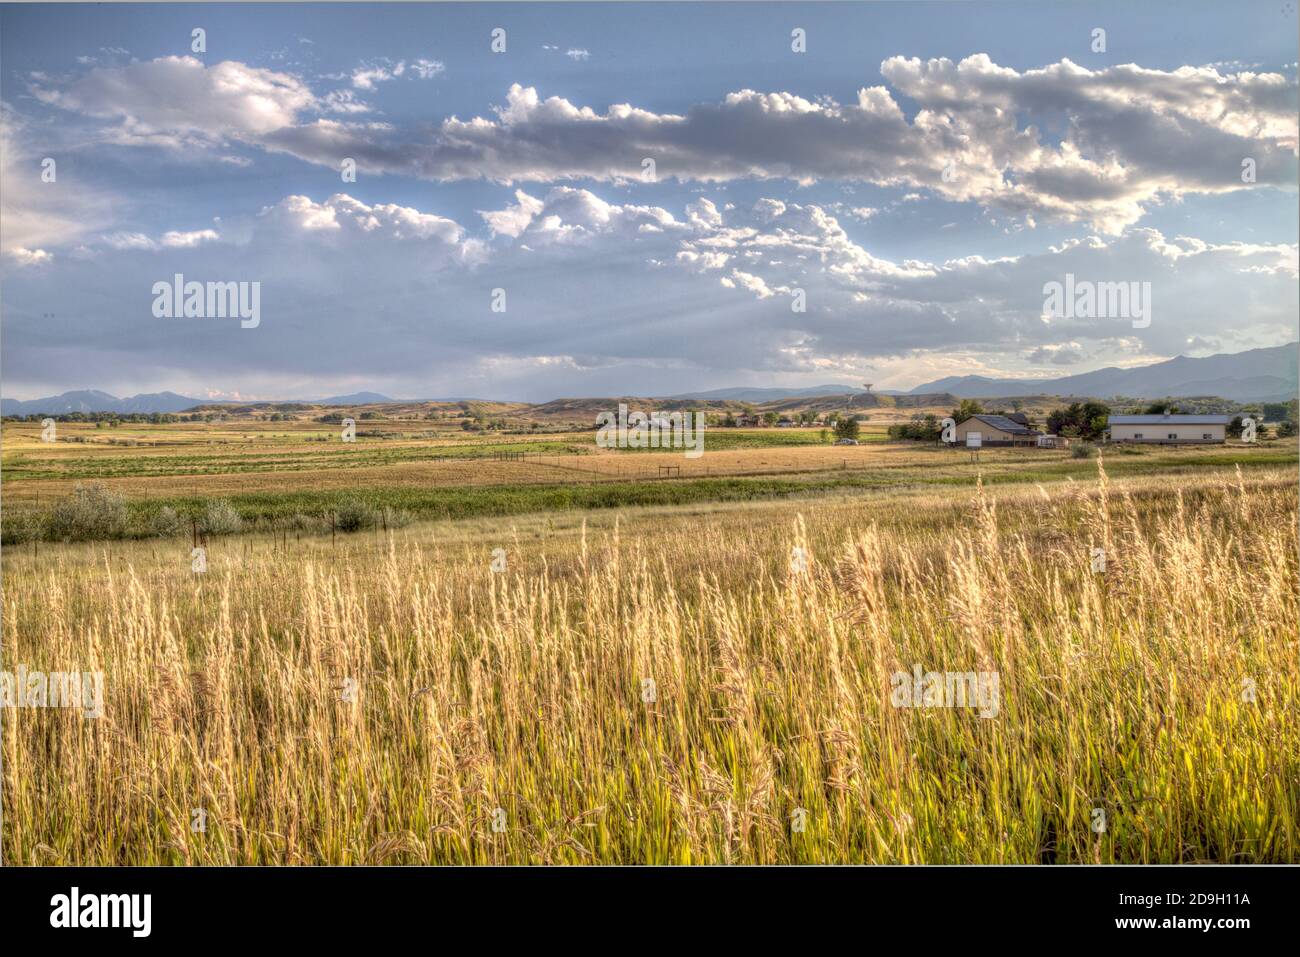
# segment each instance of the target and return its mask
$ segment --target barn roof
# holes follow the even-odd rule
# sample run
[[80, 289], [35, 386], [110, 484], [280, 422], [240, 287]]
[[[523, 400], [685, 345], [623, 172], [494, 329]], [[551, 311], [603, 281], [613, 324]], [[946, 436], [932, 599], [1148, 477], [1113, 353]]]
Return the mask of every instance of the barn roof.
[[971, 417], [992, 427], [1011, 434], [1020, 435], [1034, 435], [1040, 433], [1003, 415], [978, 414]]
[[1189, 414], [1143, 414], [1139, 415], [1109, 415], [1109, 425], [1159, 425], [1163, 424], [1174, 425], [1182, 424], [1187, 425], [1226, 425], [1230, 423], [1231, 417], [1227, 415], [1211, 414], [1197, 415]]

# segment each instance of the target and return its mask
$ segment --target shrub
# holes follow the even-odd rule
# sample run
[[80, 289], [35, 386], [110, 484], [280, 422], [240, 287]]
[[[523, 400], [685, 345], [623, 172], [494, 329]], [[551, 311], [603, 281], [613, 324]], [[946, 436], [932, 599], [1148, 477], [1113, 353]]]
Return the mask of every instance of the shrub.
[[379, 521], [378, 511], [363, 501], [353, 499], [342, 504], [336, 513], [336, 526], [339, 531], [348, 532], [360, 531], [374, 527]]
[[834, 429], [834, 433], [837, 439], [857, 439], [860, 433], [860, 426], [856, 419], [849, 417], [842, 417], [837, 421]]
[[1098, 451], [1096, 446], [1087, 442], [1076, 442], [1071, 447], [1071, 457], [1077, 459], [1083, 459], [1095, 457]]
[[40, 516], [33, 512], [9, 509], [3, 516], [3, 524], [0, 530], [0, 544], [9, 545], [18, 545], [33, 541], [42, 537], [43, 530]]
[[125, 534], [128, 522], [128, 512], [124, 497], [100, 485], [77, 485], [69, 496], [55, 505], [49, 518], [49, 534], [52, 539], [63, 541], [78, 541], [120, 538]]
[[405, 527], [411, 524], [415, 517], [408, 511], [404, 509], [400, 509], [384, 508], [384, 515], [387, 528], [392, 529]]
[[155, 514], [151, 523], [153, 535], [166, 538], [175, 536], [180, 532], [181, 526], [180, 518], [174, 509], [169, 506], [164, 506]]
[[232, 504], [225, 500], [215, 500], [208, 503], [199, 524], [200, 531], [208, 535], [224, 535], [235, 534], [243, 529], [243, 519]]

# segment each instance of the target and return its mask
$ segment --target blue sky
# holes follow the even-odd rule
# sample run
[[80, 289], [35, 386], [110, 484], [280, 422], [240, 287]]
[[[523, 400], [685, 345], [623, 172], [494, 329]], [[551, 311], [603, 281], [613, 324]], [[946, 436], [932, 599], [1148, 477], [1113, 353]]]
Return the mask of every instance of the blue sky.
[[[364, 388], [401, 396], [465, 395], [541, 400], [562, 395], [661, 394], [726, 386], [873, 382], [900, 389], [951, 373], [1046, 375], [1276, 344], [1296, 338], [1296, 15], [1294, 2], [1230, 4], [525, 4], [0, 6], [0, 92], [4, 113], [4, 394], [22, 398], [73, 388], [265, 397], [320, 395]], [[1044, 323], [1042, 285], [1069, 272], [1101, 282], [1152, 282], [1154, 308], [1149, 328], [1114, 319]], [[150, 311], [152, 285], [179, 272], [196, 281], [260, 281], [263, 317], [256, 329], [217, 319], [158, 319]], [[656, 156], [658, 182], [642, 181], [637, 157]], [[355, 153], [357, 182], [342, 181], [338, 161]], [[1241, 184], [1239, 161], [1255, 159], [1258, 181]], [[494, 27], [507, 30], [506, 53], [488, 49]], [[491, 290], [506, 289], [507, 311], [490, 311]], [[206, 52], [191, 51], [191, 28], [206, 30]], [[806, 53], [791, 51], [793, 28], [806, 30]], [[41, 182], [44, 158], [57, 161], [57, 181]], [[1106, 52], [1092, 51], [1094, 27], [1106, 29]], [[805, 291], [807, 311], [792, 310], [794, 289]]]

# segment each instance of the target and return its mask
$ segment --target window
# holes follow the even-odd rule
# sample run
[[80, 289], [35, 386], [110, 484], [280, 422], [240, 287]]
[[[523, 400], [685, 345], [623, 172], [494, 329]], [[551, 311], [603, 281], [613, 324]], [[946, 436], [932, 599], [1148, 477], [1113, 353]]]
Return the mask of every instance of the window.
[[1204, 441], [1205, 440], [1212, 440], [1212, 434], [1208, 433], [1204, 433], [1202, 437]]
[[1141, 433], [1135, 433], [1134, 435], [1134, 439], [1141, 439], [1143, 438], [1143, 434]]
[[1177, 440], [1178, 436], [1176, 433], [1170, 433], [1166, 436], [1170, 440]]

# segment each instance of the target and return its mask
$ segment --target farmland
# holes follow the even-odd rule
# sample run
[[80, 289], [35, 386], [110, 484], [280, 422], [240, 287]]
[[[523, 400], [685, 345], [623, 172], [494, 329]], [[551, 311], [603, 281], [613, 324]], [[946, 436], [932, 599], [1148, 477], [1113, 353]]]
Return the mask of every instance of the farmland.
[[[978, 474], [985, 483], [1081, 480], [1091, 476], [1092, 464], [1063, 450], [985, 449], [977, 455], [918, 443], [888, 443], [882, 425], [866, 424], [859, 446], [833, 446], [824, 429], [710, 429], [702, 457], [691, 459], [671, 450], [597, 449], [590, 431], [477, 434], [450, 428], [422, 428], [399, 420], [367, 424], [352, 443], [341, 442], [338, 429], [313, 423], [242, 422], [141, 425], [107, 431], [85, 423], [61, 424], [58, 442], [42, 443], [39, 424], [11, 423], [5, 427], [3, 462], [5, 504], [11, 515], [40, 517], [79, 485], [99, 484], [123, 496], [131, 513], [131, 536], [148, 535], [152, 517], [163, 507], [190, 515], [215, 498], [230, 502], [252, 527], [268, 531], [292, 521], [295, 528], [324, 523], [343, 504], [357, 500], [416, 519], [453, 519], [487, 515], [502, 516], [569, 508], [598, 508], [759, 500], [931, 486], [970, 486]], [[1206, 468], [1238, 465], [1250, 469], [1284, 465], [1294, 460], [1295, 441], [1277, 440], [1257, 445], [1176, 449], [1125, 449], [1108, 459], [1112, 475], [1195, 475]]]
[[[831, 446], [818, 429], [711, 431], [702, 456], [595, 448], [590, 433], [475, 434], [371, 422], [353, 444], [318, 426], [262, 422], [117, 427], [67, 423], [54, 444], [24, 423], [4, 429], [6, 662], [104, 673], [103, 718], [44, 708], [17, 711], [3, 723], [4, 843], [10, 860], [36, 864], [566, 863], [1083, 863], [1300, 860], [1300, 656], [1297, 645], [1295, 440], [1198, 448], [1106, 449], [1101, 459], [1035, 449], [956, 450], [888, 441], [870, 425], [861, 446]], [[899, 707], [893, 685], [913, 668], [998, 677], [996, 709]], [[78, 486], [102, 485], [124, 511], [117, 533], [77, 543], [34, 532]], [[239, 516], [239, 528], [199, 532], [205, 511], [220, 500]], [[339, 531], [338, 516], [361, 503], [370, 519]], [[165, 508], [181, 520], [163, 533], [152, 523]]]

